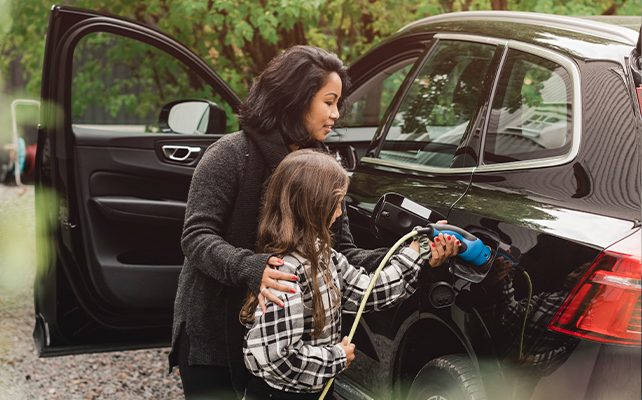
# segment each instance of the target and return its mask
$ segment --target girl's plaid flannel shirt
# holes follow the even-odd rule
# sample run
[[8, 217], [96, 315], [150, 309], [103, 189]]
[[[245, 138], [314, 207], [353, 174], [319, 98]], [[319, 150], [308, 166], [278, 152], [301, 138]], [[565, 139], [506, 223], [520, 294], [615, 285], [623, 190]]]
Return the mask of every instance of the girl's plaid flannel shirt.
[[[245, 338], [244, 351], [245, 364], [250, 372], [263, 379], [274, 388], [290, 392], [312, 392], [321, 391], [325, 383], [346, 368], [346, 354], [338, 344], [341, 340], [341, 311], [333, 307], [331, 293], [320, 275], [317, 280], [326, 312], [325, 329], [318, 338], [313, 338], [312, 295], [309, 278], [305, 271], [309, 266], [305, 259], [292, 255], [284, 257], [284, 264], [278, 269], [298, 276], [298, 282], [286, 282], [294, 285], [296, 294], [277, 292], [283, 300], [283, 308], [267, 300], [267, 310], [265, 314], [257, 307], [254, 324], [248, 326]], [[364, 312], [381, 310], [390, 307], [402, 299], [414, 293], [422, 262], [418, 253], [409, 248], [404, 248], [391, 258], [379, 276], [366, 305]], [[341, 308], [343, 312], [356, 314], [370, 281], [370, 276], [364, 269], [352, 266], [342, 254], [333, 250], [329, 268], [332, 281], [341, 294]]]

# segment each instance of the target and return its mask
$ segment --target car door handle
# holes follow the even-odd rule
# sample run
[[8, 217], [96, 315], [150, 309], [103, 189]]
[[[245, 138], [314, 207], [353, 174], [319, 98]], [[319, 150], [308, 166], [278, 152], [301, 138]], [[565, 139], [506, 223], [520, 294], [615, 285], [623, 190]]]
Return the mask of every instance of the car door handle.
[[162, 150], [165, 157], [173, 161], [183, 162], [188, 160], [191, 161], [196, 158], [201, 149], [200, 147], [193, 146], [171, 145], [163, 145]]

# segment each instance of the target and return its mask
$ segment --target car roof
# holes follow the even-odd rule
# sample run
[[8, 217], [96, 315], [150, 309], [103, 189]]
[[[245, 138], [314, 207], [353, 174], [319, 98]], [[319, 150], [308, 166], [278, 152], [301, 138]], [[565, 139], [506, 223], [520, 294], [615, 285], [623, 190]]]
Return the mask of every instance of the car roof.
[[576, 17], [527, 12], [505, 11], [468, 11], [462, 12], [441, 14], [418, 20], [403, 27], [399, 32], [411, 29], [418, 26], [423, 26], [446, 22], [468, 22], [479, 21], [509, 24], [531, 25], [543, 29], [561, 29], [581, 33], [592, 36], [607, 38], [614, 41], [620, 41], [624, 43], [635, 45], [637, 41], [640, 24], [640, 17], [617, 17], [610, 19], [605, 16], [582, 16]]
[[536, 45], [561, 53], [576, 59], [599, 59], [623, 62], [623, 58], [628, 56], [637, 43], [641, 21], [640, 17], [617, 16], [612, 18], [592, 16], [575, 17], [526, 12], [500, 11], [467, 11], [435, 15], [421, 19], [407, 25], [383, 42], [405, 36], [433, 32], [492, 37]]
[[581, 15], [577, 16], [573, 16], [573, 18], [578, 18], [603, 23], [620, 26], [626, 28], [630, 29], [636, 32], [639, 32], [642, 25], [642, 17], [634, 16], [601, 15]]

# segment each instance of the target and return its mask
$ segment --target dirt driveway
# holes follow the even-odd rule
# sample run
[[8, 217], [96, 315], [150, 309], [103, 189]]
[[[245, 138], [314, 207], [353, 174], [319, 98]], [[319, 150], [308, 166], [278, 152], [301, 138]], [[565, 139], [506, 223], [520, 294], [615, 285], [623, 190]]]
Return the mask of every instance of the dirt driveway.
[[167, 375], [167, 358], [168, 348], [45, 358], [38, 358], [31, 336], [34, 322], [33, 293], [32, 289], [35, 267], [34, 190], [0, 185], [0, 400], [47, 399], [183, 399], [182, 388], [178, 372]]

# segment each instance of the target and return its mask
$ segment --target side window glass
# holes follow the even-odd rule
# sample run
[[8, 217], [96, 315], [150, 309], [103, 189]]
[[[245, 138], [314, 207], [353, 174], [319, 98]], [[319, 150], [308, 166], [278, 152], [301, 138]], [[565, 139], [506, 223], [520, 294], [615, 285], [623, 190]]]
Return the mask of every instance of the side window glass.
[[484, 164], [491, 164], [529, 160], [564, 155], [570, 151], [572, 138], [571, 87], [570, 77], [567, 71], [555, 62], [515, 50], [510, 51], [502, 70], [493, 105], [484, 147]]
[[442, 40], [431, 53], [415, 79], [394, 118], [379, 155], [380, 159], [410, 163], [418, 165], [449, 168], [457, 149], [480, 99], [482, 89], [496, 46], [488, 44]]
[[[82, 129], [93, 129], [138, 133], [160, 133], [158, 125], [159, 114], [163, 105], [180, 99], [204, 99], [215, 103], [225, 110], [228, 132], [238, 129], [238, 122], [234, 115], [231, 107], [202, 79], [179, 60], [149, 44], [130, 38], [105, 32], [94, 32], [82, 38], [74, 49], [72, 79], [72, 124], [75, 130]], [[203, 120], [203, 115], [194, 116], [194, 121], [182, 121], [187, 128], [183, 132], [203, 133], [199, 129], [199, 122]]]
[[382, 117], [412, 66], [416, 58], [397, 65], [385, 70], [358, 90], [364, 92], [353, 102], [345, 125], [351, 127], [368, 126], [373, 127], [377, 127]]

